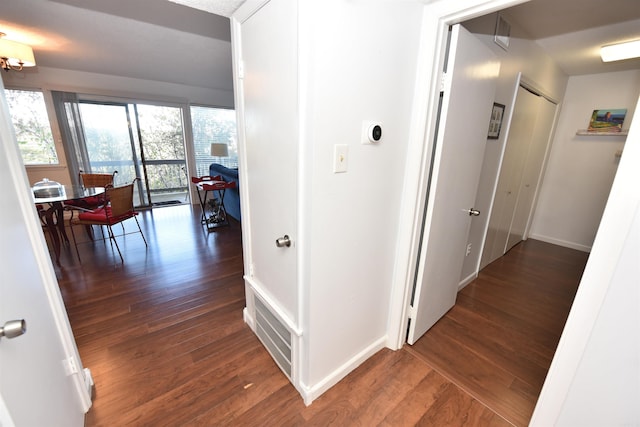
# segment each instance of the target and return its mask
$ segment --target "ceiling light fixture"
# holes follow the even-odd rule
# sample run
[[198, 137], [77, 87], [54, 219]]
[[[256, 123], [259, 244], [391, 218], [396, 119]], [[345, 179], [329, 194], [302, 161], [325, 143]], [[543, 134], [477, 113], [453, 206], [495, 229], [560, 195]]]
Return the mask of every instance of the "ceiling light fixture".
[[0, 32], [0, 67], [7, 71], [11, 70], [20, 71], [25, 67], [36, 66], [32, 48], [30, 46], [14, 41], [3, 38], [6, 34]]
[[640, 57], [640, 40], [614, 44], [601, 47], [601, 57], [603, 62], [610, 62]]

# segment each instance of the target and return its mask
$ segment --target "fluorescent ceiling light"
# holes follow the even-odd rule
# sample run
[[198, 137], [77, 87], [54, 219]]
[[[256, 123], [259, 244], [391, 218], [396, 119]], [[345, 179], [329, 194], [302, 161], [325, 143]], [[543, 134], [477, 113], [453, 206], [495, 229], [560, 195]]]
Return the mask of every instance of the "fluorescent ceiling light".
[[633, 41], [622, 43], [605, 46], [601, 47], [601, 57], [603, 62], [609, 62], [628, 59], [640, 57], [640, 40]]

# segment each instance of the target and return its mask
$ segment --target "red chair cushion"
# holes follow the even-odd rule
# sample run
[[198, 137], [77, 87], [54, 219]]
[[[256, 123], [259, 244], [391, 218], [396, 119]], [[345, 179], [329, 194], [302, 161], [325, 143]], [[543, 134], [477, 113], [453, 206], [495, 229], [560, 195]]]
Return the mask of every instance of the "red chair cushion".
[[88, 212], [81, 212], [78, 216], [79, 221], [86, 221], [97, 222], [107, 224], [114, 224], [137, 215], [137, 212], [130, 211], [117, 217], [111, 217], [111, 206], [106, 206], [108, 207], [98, 209]]
[[68, 205], [86, 208], [102, 206], [105, 202], [104, 197], [100, 196], [89, 196], [84, 198], [80, 199], [66, 201], [65, 204]]

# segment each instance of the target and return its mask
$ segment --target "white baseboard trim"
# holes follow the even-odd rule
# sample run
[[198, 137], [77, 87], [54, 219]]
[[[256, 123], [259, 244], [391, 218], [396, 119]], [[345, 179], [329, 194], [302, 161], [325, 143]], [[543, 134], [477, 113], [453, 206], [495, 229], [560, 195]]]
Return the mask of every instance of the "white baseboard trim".
[[246, 324], [250, 327], [252, 331], [255, 331], [255, 319], [250, 315], [247, 307], [244, 307], [243, 312], [243, 319]]
[[365, 361], [380, 350], [386, 347], [387, 337], [385, 336], [380, 338], [352, 358], [346, 363], [341, 366], [319, 382], [312, 386], [308, 386], [301, 382], [299, 390], [304, 400], [305, 405], [309, 406], [314, 400], [336, 384]]
[[532, 234], [528, 236], [530, 239], [539, 240], [548, 243], [552, 244], [589, 253], [591, 252], [591, 246], [588, 246], [576, 243], [554, 238], [547, 236], [536, 234]]
[[477, 272], [474, 272], [459, 282], [458, 288], [458, 292], [460, 291], [470, 283], [477, 278], [478, 275]]

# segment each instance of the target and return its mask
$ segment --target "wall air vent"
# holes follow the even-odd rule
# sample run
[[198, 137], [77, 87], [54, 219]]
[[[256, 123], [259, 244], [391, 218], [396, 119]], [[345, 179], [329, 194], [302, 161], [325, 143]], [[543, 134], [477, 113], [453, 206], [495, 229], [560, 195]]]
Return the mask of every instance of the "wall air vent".
[[256, 326], [256, 334], [272, 356], [278, 365], [288, 377], [291, 381], [292, 365], [292, 357], [291, 344], [292, 340], [291, 333], [288, 329], [267, 307], [257, 296], [255, 299], [255, 306], [256, 312], [255, 316]]
[[510, 42], [510, 37], [511, 25], [502, 15], [498, 14], [497, 16], [496, 23], [494, 38], [494, 42], [498, 45], [505, 50], [508, 50]]

